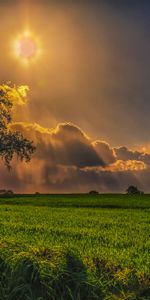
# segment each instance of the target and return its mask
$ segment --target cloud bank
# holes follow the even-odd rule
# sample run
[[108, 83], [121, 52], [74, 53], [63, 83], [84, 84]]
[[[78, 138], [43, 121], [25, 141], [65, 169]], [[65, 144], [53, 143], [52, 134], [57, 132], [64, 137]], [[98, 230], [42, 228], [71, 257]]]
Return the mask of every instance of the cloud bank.
[[139, 151], [133, 151], [124, 146], [113, 148], [106, 142], [102, 140], [93, 140], [79, 127], [71, 123], [60, 123], [54, 128], [45, 128], [37, 124], [18, 122], [11, 125], [13, 130], [19, 130], [28, 138], [34, 141], [37, 148], [36, 152], [29, 164], [21, 163], [14, 161], [11, 173], [9, 173], [1, 166], [2, 171], [0, 177], [3, 187], [10, 188], [18, 192], [78, 192], [87, 192], [92, 189], [96, 189], [100, 192], [124, 192], [129, 184], [134, 184], [145, 190], [146, 185], [146, 179], [149, 175], [150, 159], [150, 155]]

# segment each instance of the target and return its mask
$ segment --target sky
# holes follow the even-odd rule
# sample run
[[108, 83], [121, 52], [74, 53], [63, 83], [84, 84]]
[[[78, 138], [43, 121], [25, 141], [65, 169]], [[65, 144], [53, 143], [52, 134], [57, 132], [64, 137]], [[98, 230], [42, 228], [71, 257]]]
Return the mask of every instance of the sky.
[[[124, 192], [129, 184], [135, 184], [145, 191], [150, 192], [149, 184], [150, 144], [149, 126], [150, 94], [149, 88], [150, 68], [149, 54], [150, 50], [150, 2], [145, 0], [83, 1], [53, 1], [47, 0], [31, 1], [0, 1], [0, 10], [1, 14], [0, 23], [1, 46], [0, 57], [0, 84], [11, 82], [18, 85], [28, 85], [30, 89], [26, 105], [16, 108], [14, 119], [14, 129], [18, 128], [37, 145], [37, 150], [30, 164], [21, 164], [14, 159], [12, 172], [8, 173], [2, 165], [3, 174], [0, 179], [3, 188], [10, 188], [19, 192], [86, 192], [91, 189], [96, 189], [102, 192]], [[27, 59], [27, 64], [22, 54], [16, 52], [15, 43], [22, 41], [26, 30], [30, 31], [31, 39], [36, 45], [36, 50], [32, 58]]]

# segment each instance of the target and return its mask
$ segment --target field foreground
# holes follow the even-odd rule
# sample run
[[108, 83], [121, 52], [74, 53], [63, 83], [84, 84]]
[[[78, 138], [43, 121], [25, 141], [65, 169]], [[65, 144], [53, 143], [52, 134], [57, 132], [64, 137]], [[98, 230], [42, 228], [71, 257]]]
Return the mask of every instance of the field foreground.
[[83, 195], [36, 195], [34, 196], [18, 196], [11, 198], [0, 198], [0, 300], [77, 300], [100, 299], [110, 300], [129, 299], [135, 300], [150, 299], [150, 195], [141, 196], [101, 195], [97, 196]]

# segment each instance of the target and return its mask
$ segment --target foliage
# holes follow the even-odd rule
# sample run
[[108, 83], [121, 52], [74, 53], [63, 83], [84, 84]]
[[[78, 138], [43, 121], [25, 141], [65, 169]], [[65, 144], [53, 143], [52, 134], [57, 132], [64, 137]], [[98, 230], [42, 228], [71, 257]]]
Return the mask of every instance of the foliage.
[[91, 195], [98, 195], [100, 193], [98, 191], [92, 190], [88, 193]]
[[117, 195], [113, 196], [109, 195], [99, 195], [96, 197], [89, 195], [44, 195], [23, 196], [19, 195], [9, 199], [0, 198], [0, 245], [1, 249], [0, 274], [1, 278], [0, 299], [15, 300], [58, 300], [75, 300], [94, 299], [117, 300], [121, 299], [136, 300], [149, 299], [150, 291], [150, 246], [148, 238], [150, 230], [150, 196], [145, 195], [141, 198], [140, 196]]
[[25, 138], [23, 136], [20, 132], [16, 131], [12, 131], [10, 125], [12, 121], [12, 111], [14, 103], [19, 102], [19, 103], [23, 103], [24, 99], [24, 94], [25, 92], [21, 88], [13, 87], [6, 85], [1, 85], [0, 88], [0, 155], [4, 161], [5, 165], [9, 168], [10, 168], [10, 163], [14, 156], [15, 153], [17, 156], [21, 161], [24, 160], [27, 162], [29, 161], [35, 149], [32, 142], [31, 142]]
[[127, 189], [127, 191], [126, 191], [128, 195], [140, 195], [145, 194], [143, 192], [139, 190], [136, 186], [130, 185]]

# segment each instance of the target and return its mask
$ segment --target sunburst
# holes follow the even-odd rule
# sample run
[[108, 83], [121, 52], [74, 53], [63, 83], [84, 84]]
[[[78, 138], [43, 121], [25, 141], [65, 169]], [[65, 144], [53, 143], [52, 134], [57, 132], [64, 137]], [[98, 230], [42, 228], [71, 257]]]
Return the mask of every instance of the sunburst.
[[31, 31], [27, 30], [20, 34], [19, 34], [13, 43], [13, 52], [16, 58], [20, 60], [23, 64], [28, 65], [31, 63], [36, 61], [39, 57], [41, 53], [41, 45], [39, 40]]

